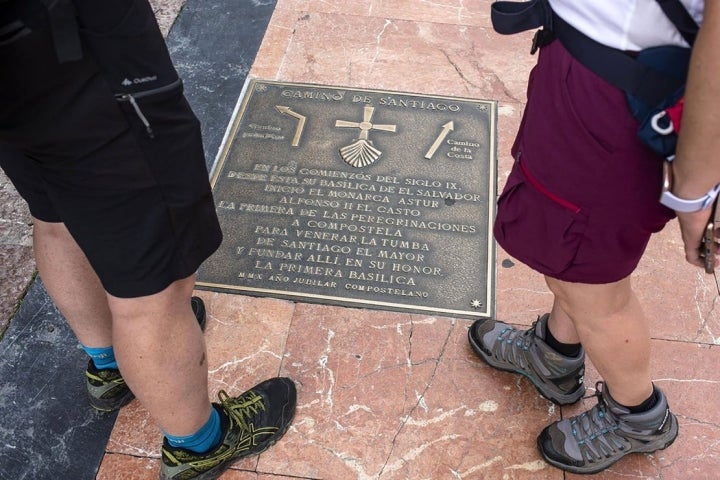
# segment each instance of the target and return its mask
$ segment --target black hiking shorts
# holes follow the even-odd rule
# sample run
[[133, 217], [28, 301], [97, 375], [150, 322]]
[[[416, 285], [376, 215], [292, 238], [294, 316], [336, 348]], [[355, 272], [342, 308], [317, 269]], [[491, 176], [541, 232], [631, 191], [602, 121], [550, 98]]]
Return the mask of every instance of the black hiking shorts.
[[[50, 28], [40, 23], [16, 40], [0, 46], [0, 164], [28, 205], [33, 216], [45, 222], [63, 222], [86, 256], [109, 294], [123, 298], [146, 296], [161, 291], [174, 281], [190, 276], [219, 246], [222, 236], [215, 211], [204, 156], [199, 122], [187, 102], [147, 0], [121, 0], [107, 3], [124, 8], [117, 17], [118, 24], [104, 26], [102, 30], [82, 31], [83, 53], [81, 60], [59, 62]], [[123, 78], [122, 62], [137, 57], [142, 65], [134, 72], [131, 64]], [[112, 75], [102, 66], [113, 62], [112, 55], [123, 56]], [[150, 39], [155, 42], [154, 48], [139, 48]], [[92, 43], [94, 36], [102, 37], [100, 47]], [[143, 72], [144, 65], [159, 70]], [[144, 35], [142, 42], [130, 41]]]

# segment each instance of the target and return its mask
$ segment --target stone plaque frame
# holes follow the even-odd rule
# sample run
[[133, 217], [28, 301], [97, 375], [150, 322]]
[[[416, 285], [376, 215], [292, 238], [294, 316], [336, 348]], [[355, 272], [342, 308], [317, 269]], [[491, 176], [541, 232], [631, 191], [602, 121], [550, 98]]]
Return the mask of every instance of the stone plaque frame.
[[494, 315], [495, 245], [491, 230], [495, 214], [497, 163], [497, 101], [492, 101], [321, 85], [302, 84], [251, 79], [245, 86], [210, 178], [224, 237], [221, 248], [199, 268], [197, 287], [210, 290], [337, 305], [472, 318]]

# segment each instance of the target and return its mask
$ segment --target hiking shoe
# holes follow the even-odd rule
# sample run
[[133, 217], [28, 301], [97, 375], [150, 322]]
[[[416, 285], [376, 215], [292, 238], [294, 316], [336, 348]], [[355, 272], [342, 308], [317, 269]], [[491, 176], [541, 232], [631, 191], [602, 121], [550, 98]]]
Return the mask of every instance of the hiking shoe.
[[229, 397], [225, 391], [220, 391], [218, 395], [221, 403], [212, 405], [220, 413], [222, 436], [221, 444], [203, 455], [181, 448], [173, 447], [164, 439], [161, 454], [162, 459], [160, 475], [160, 480], [215, 480], [236, 460], [261, 453], [276, 442], [287, 430], [294, 415], [296, 404], [296, 390], [294, 382], [287, 378], [273, 378], [259, 384], [238, 397]]
[[630, 453], [649, 453], [668, 447], [678, 435], [678, 423], [676, 418], [669, 410], [666, 397], [660, 390], [654, 387], [657, 403], [647, 412], [633, 413], [613, 400], [608, 391], [603, 388], [603, 382], [598, 382], [597, 389], [598, 404], [583, 414], [551, 424], [542, 431], [537, 440], [538, 448], [547, 462], [559, 468], [573, 473], [588, 474], [600, 472]]
[[90, 359], [85, 373], [88, 396], [90, 405], [97, 410], [103, 412], [112, 412], [124, 406], [134, 399], [134, 395], [125, 382], [118, 369], [96, 369], [94, 362]]
[[[97, 369], [90, 358], [86, 372], [86, 380], [89, 402], [92, 407], [101, 412], [111, 412], [119, 409], [133, 400], [134, 395], [126, 384], [118, 369]], [[196, 318], [202, 330], [204, 331], [206, 322], [206, 310], [203, 300], [199, 297], [191, 297], [191, 307]]]
[[468, 332], [469, 343], [475, 352], [488, 364], [498, 369], [521, 374], [527, 377], [544, 397], [560, 405], [571, 404], [581, 399], [585, 390], [583, 383], [584, 367], [584, 349], [575, 357], [567, 357], [550, 348], [544, 341], [549, 313], [537, 319], [528, 330], [521, 331], [505, 323], [489, 319], [479, 319], [474, 322]]
[[206, 323], [206, 310], [204, 302], [200, 297], [194, 296], [191, 299], [191, 307], [195, 317], [200, 327], [203, 332], [205, 331]]

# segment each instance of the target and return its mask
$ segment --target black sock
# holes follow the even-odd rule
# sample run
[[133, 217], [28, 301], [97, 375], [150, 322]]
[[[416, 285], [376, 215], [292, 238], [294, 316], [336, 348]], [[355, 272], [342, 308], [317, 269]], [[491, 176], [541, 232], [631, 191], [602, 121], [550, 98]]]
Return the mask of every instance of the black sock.
[[658, 398], [657, 391], [653, 388], [652, 394], [644, 401], [640, 405], [626, 407], [632, 414], [645, 412], [648, 411], [656, 405]]
[[568, 344], [559, 342], [552, 334], [549, 328], [550, 327], [546, 327], [545, 336], [545, 343], [551, 348], [561, 354], [568, 357], [576, 357], [580, 352], [581, 348], [581, 344], [577, 343], [573, 344]]

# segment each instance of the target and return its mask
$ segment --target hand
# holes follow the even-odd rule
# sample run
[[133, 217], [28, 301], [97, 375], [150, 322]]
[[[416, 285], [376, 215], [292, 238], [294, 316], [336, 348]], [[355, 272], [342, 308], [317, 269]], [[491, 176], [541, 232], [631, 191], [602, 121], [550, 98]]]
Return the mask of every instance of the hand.
[[[702, 251], [702, 243], [704, 234], [709, 221], [711, 221], [710, 216], [712, 211], [711, 207], [707, 209], [690, 213], [676, 212], [680, 226], [685, 252], [686, 260], [691, 264], [700, 267], [704, 267], [705, 261]], [[714, 265], [718, 267], [718, 260], [714, 258]], [[716, 245], [712, 245], [713, 255], [716, 250]]]

